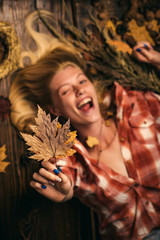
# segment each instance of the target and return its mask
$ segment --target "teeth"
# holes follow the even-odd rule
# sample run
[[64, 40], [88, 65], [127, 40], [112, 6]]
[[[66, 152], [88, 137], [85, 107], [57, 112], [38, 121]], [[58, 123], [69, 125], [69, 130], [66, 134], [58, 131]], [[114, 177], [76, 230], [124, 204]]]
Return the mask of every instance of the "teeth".
[[84, 98], [86, 99], [82, 100], [78, 106], [79, 109], [82, 105], [83, 105], [91, 101], [91, 98], [87, 97], [89, 98]]

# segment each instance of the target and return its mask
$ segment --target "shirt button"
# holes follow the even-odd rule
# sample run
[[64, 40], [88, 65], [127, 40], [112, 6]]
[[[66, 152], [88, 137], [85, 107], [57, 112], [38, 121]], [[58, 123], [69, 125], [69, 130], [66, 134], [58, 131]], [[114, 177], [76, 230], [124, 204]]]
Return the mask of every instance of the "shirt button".
[[127, 160], [127, 163], [130, 164], [131, 162], [131, 160]]
[[140, 186], [140, 184], [139, 183], [135, 183], [134, 185], [136, 188]]
[[148, 207], [149, 201], [145, 201], [145, 205], [147, 205]]

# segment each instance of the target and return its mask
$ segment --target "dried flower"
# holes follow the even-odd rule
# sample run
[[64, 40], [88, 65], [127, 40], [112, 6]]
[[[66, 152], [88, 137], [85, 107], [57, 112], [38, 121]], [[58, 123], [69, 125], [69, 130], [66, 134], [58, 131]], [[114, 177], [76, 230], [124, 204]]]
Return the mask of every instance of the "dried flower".
[[0, 119], [4, 120], [7, 119], [8, 116], [10, 111], [11, 104], [9, 99], [4, 97], [5, 96], [0, 96]]

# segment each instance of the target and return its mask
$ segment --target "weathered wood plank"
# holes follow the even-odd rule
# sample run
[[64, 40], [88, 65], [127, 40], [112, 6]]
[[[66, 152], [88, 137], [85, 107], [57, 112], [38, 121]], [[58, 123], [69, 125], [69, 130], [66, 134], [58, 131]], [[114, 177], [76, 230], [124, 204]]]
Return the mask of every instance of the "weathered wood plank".
[[[0, 146], [6, 143], [7, 153], [7, 160], [11, 162], [7, 168], [5, 173], [0, 173], [0, 239], [3, 240], [33, 240], [49, 240], [53, 239], [60, 240], [73, 240], [92, 239], [92, 232], [91, 225], [90, 210], [79, 203], [79, 201], [75, 199], [63, 204], [56, 204], [41, 196], [32, 189], [29, 185], [33, 172], [39, 168], [39, 164], [33, 162], [25, 165], [20, 158], [25, 149], [24, 144], [17, 132], [8, 119], [4, 122], [0, 121]], [[12, 25], [21, 41], [21, 47], [23, 51], [28, 41], [24, 41], [25, 31], [24, 22], [25, 16], [36, 8], [42, 8], [54, 12], [55, 17], [57, 20], [57, 28], [59, 27], [57, 19], [66, 18], [66, 9], [62, 1], [52, 1], [40, 0], [36, 1], [28, 0], [23, 1], [19, 0], [15, 1], [10, 0], [0, 1], [0, 12], [1, 20], [5, 21]], [[10, 82], [8, 77], [0, 80], [0, 95], [7, 97], [9, 94]], [[71, 5], [69, 1], [67, 3], [67, 7]], [[38, 23], [40, 28], [43, 26]]]

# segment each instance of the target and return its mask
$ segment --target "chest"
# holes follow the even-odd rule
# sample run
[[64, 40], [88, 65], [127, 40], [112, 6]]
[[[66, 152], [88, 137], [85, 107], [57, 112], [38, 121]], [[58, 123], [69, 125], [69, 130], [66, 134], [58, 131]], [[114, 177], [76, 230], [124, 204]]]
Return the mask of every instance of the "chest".
[[97, 160], [97, 164], [100, 166], [105, 166], [105, 165], [109, 167], [113, 170], [120, 174], [128, 177], [128, 174], [124, 161], [121, 151], [121, 149], [118, 136], [117, 134], [116, 136], [111, 146], [110, 146], [101, 152], [100, 153], [96, 147], [92, 152], [90, 152], [91, 157], [92, 157]]

